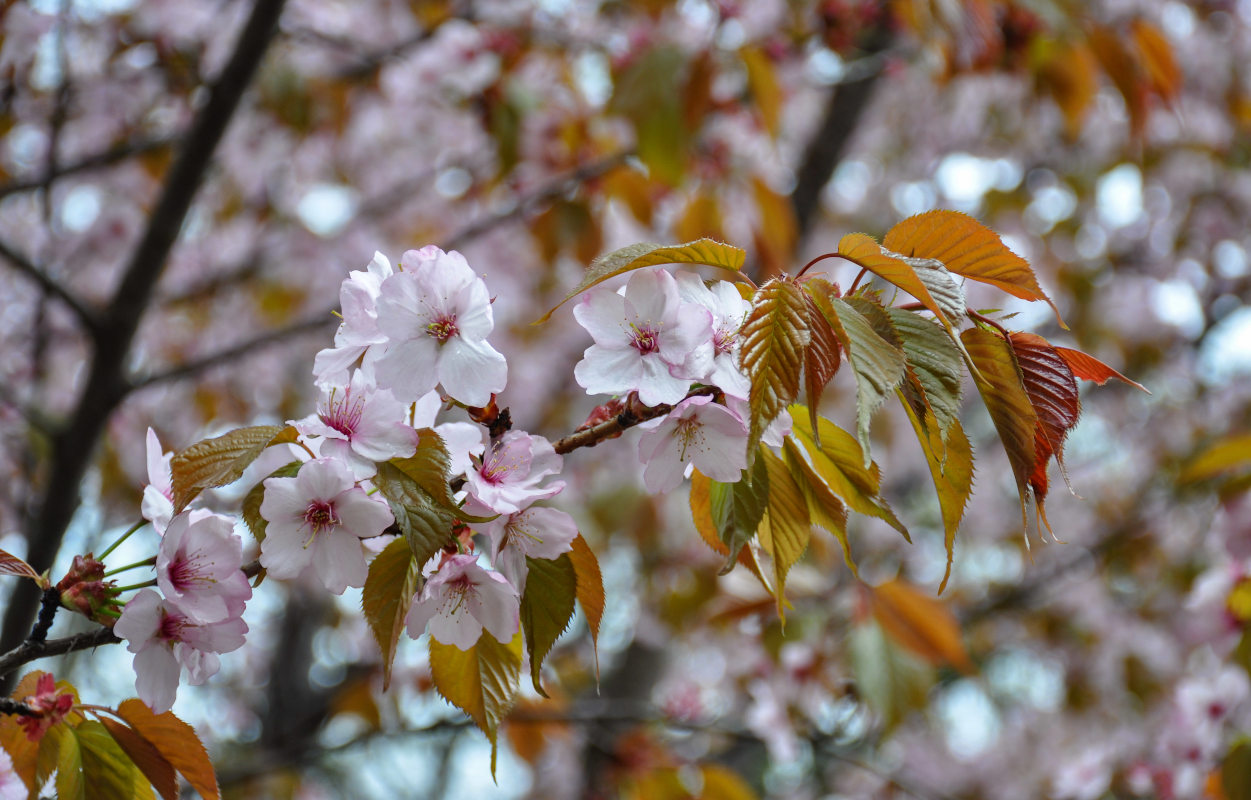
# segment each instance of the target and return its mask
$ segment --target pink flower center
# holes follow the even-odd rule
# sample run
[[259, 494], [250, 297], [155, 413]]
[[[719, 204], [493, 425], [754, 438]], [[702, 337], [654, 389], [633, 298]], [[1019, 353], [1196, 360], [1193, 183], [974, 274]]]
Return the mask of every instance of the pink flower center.
[[317, 533], [334, 528], [340, 524], [340, 520], [336, 513], [334, 505], [329, 502], [321, 500], [313, 500], [308, 505], [304, 516], [305, 522], [312, 530], [314, 537]]
[[714, 331], [713, 340], [716, 355], [728, 353], [732, 350], [734, 344], [737, 338], [737, 331], [729, 328], [724, 328]]
[[167, 610], [163, 610], [156, 635], [158, 639], [168, 642], [180, 642], [183, 638], [182, 633], [188, 622], [186, 618], [179, 614], [173, 613]]
[[451, 315], [443, 316], [428, 324], [426, 328], [427, 334], [441, 343], [445, 343], [450, 338], [458, 334], [459, 332], [456, 322], [456, 317], [454, 313]]
[[320, 420], [327, 426], [340, 433], [350, 439], [360, 425], [364, 409], [364, 399], [359, 397], [353, 398], [350, 387], [339, 397], [336, 389], [332, 390], [325, 409], [319, 416]]
[[652, 354], [658, 352], [659, 348], [658, 338], [660, 331], [649, 324], [641, 326], [632, 326], [634, 330], [630, 344], [642, 355]]
[[200, 576], [203, 567], [197, 557], [180, 554], [170, 564], [168, 570], [168, 576], [172, 585], [180, 591], [185, 590], [197, 581], [206, 581], [210, 579]]
[[695, 443], [697, 447], [702, 446], [703, 436], [701, 429], [702, 425], [696, 417], [684, 417], [676, 420], [673, 435], [680, 443], [681, 447], [679, 460], [683, 462], [687, 460], [687, 448]]
[[509, 474], [522, 468], [527, 461], [526, 454], [521, 452], [522, 448], [511, 446], [493, 448], [479, 472], [483, 480], [493, 485], [497, 485], [504, 482]]

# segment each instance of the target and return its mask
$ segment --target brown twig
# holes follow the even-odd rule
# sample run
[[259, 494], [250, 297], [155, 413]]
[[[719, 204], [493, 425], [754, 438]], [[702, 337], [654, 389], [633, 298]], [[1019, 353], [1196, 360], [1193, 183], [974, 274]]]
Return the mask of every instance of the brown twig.
[[[637, 410], [628, 408], [614, 418], [568, 435], [554, 443], [555, 452], [562, 455], [583, 447], [592, 447], [606, 439], [614, 437], [624, 431], [641, 423], [670, 413], [674, 406], [665, 404], [652, 407], [643, 407]], [[720, 390], [713, 386], [700, 386], [688, 392], [685, 399], [716, 394]]]
[[94, 630], [66, 637], [38, 642], [26, 641], [12, 651], [0, 657], [0, 676], [7, 676], [26, 663], [39, 659], [94, 648], [102, 645], [122, 642], [110, 629], [103, 626]]

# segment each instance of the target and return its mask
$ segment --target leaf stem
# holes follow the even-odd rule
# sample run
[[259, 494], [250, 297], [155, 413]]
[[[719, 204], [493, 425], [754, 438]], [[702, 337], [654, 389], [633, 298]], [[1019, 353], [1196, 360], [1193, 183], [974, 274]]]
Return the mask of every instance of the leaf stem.
[[149, 587], [157, 586], [157, 581], [153, 579], [148, 581], [121, 587], [117, 587], [116, 591], [121, 592], [129, 591]]
[[106, 557], [138, 530], [148, 524], [148, 520], [142, 519], [130, 528], [118, 539], [96, 558], [102, 562]]
[[150, 566], [155, 565], [156, 557], [155, 556], [104, 572], [104, 577], [108, 577], [135, 568], [145, 566]]
[[796, 281], [800, 278], [813, 266], [823, 260], [831, 258], [842, 257], [839, 253], [835, 252], [822, 254], [816, 257], [811, 260], [801, 268], [795, 277]]
[[972, 319], [990, 326], [998, 330], [1002, 335], [1006, 339], [1010, 338], [1010, 332], [1000, 323], [990, 318], [971, 310], [967, 310], [967, 315]]
[[867, 268], [862, 268], [856, 276], [849, 288], [845, 294], [847, 296], [854, 294], [860, 282], [868, 272]]

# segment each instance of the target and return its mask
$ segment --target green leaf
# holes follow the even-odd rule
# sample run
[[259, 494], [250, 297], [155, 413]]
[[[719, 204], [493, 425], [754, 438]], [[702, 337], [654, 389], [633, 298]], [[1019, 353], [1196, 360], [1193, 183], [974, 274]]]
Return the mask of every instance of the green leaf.
[[[57, 724], [48, 729], [38, 744], [37, 764], [35, 776], [37, 787], [42, 786], [55, 770], [56, 776], [55, 783], [57, 800], [87, 800], [86, 787], [83, 777], [82, 751], [73, 729], [67, 724]], [[39, 793], [32, 788], [30, 796], [37, 797]]]
[[527, 572], [525, 591], [521, 599], [520, 616], [530, 661], [531, 677], [535, 690], [545, 697], [549, 697], [541, 687], [540, 676], [542, 662], [572, 618], [577, 590], [577, 573], [569, 555], [563, 554], [555, 560], [526, 558]]
[[1035, 437], [1036, 414], [1023, 386], [1023, 380], [1010, 343], [1001, 336], [976, 326], [961, 333], [967, 350], [986, 380], [976, 383], [1007, 453], [1016, 481], [1020, 498], [1023, 525], [1028, 528], [1026, 501], [1029, 490], [1028, 482], [1036, 464]]
[[934, 670], [890, 639], [875, 620], [854, 626], [849, 638], [849, 645], [853, 675], [858, 692], [881, 720], [886, 731], [893, 729], [912, 711], [924, 708], [928, 699], [928, 692], [935, 682]]
[[935, 259], [900, 256], [903, 261], [912, 267], [917, 276], [926, 287], [948, 321], [963, 319], [967, 311], [966, 297], [963, 290], [943, 263]]
[[144, 776], [156, 789], [164, 800], [178, 800], [179, 795], [177, 777], [174, 767], [164, 758], [156, 747], [131, 728], [110, 718], [101, 717], [100, 721], [121, 748]]
[[602, 575], [597, 558], [580, 533], [572, 542], [572, 551], [568, 554], [575, 571], [577, 601], [581, 605], [592, 636], [593, 649], [595, 653], [597, 676], [598, 680], [597, 640], [605, 605], [605, 598]]
[[124, 701], [118, 708], [118, 714], [136, 731], [155, 747], [160, 753], [188, 782], [205, 800], [219, 800], [220, 795], [214, 770], [203, 745], [192, 728], [171, 712], [155, 715], [142, 701], [133, 698]]
[[710, 482], [710, 504], [713, 520], [721, 540], [727, 546], [727, 560], [720, 573], [725, 575], [733, 566], [739, 552], [754, 535], [766, 510], [769, 494], [769, 477], [767, 465], [760, 459], [755, 459], [752, 465], [743, 471], [741, 479], [734, 483]]
[[944, 440], [946, 432], [959, 417], [962, 389], [962, 358], [959, 350], [941, 327], [913, 312], [892, 308], [886, 310], [902, 340], [905, 359], [911, 375], [915, 377], [924, 394], [921, 398], [909, 396], [909, 388], [905, 383], [904, 392], [918, 418], [924, 418], [926, 408], [932, 411]]
[[943, 523], [947, 561], [944, 576], [939, 588], [939, 595], [943, 592], [950, 576], [953, 562], [955, 537], [973, 486], [973, 456], [971, 446], [958, 418], [953, 420], [945, 431], [929, 409], [923, 409], [924, 416], [919, 416], [916, 410], [901, 396], [901, 400], [913, 426], [925, 457], [938, 496]]
[[241, 515], [244, 521], [258, 543], [264, 540], [268, 523], [260, 513], [260, 507], [263, 502], [265, 491], [264, 480], [271, 478], [288, 478], [296, 476], [303, 462], [293, 461], [275, 470], [259, 482], [250, 490], [244, 498], [241, 505]]
[[1184, 466], [1177, 479], [1181, 483], [1191, 483], [1231, 474], [1235, 474], [1251, 468], [1251, 433], [1244, 433], [1230, 436], [1224, 439], [1216, 441], [1201, 451]]
[[174, 512], [181, 512], [203, 489], [224, 486], [238, 479], [252, 462], [269, 446], [296, 441], [297, 433], [291, 426], [263, 425], [236, 429], [218, 437], [201, 441], [180, 451], [173, 456], [171, 462]]
[[667, 264], [692, 264], [712, 266], [739, 272], [745, 262], [746, 251], [705, 237], [697, 240], [678, 245], [665, 245], [649, 243], [641, 243], [630, 245], [599, 257], [590, 265], [582, 281], [555, 306], [533, 324], [539, 324], [547, 321], [555, 310], [572, 298], [609, 278], [642, 268]]
[[747, 449], [750, 461], [766, 428], [797, 397], [804, 355], [810, 340], [807, 322], [807, 306], [802, 289], [790, 279], [772, 279], [757, 291], [750, 310], [740, 332], [741, 349], [738, 362], [750, 381], [749, 398], [749, 435]]
[[662, 44], [651, 48], [638, 55], [614, 81], [614, 92], [609, 105], [610, 111], [624, 115], [635, 125], [638, 158], [647, 166], [652, 176], [673, 186], [681, 184], [687, 163], [691, 132], [685, 121], [683, 92], [686, 82], [688, 56], [676, 46]]
[[845, 562], [854, 575], [858, 576], [858, 568], [852, 555], [847, 532], [847, 508], [804, 459], [792, 437], [787, 437], [783, 443], [783, 459], [793, 479], [802, 492], [807, 505], [810, 522], [826, 530], [839, 541]]
[[[881, 405], [886, 395], [897, 387], [905, 376], [905, 358], [901, 348], [878, 333], [873, 324], [861, 311], [842, 299], [830, 299], [828, 310], [822, 309], [846, 351], [857, 380], [857, 433], [863, 454], [863, 463], [866, 468], [870, 462], [869, 426], [872, 415]], [[889, 318], [883, 313], [877, 321], [890, 325]], [[862, 309], [881, 308], [875, 304], [870, 306], [861, 304]]]
[[389, 543], [371, 562], [362, 593], [362, 609], [383, 657], [384, 692], [388, 687], [397, 646], [414, 596], [421, 587], [421, 569], [423, 563], [415, 559], [406, 539], [400, 537]]
[[373, 480], [375, 485], [387, 500], [395, 517], [396, 523], [406, 540], [415, 559], [422, 565], [452, 541], [452, 530], [457, 521], [456, 514], [442, 505], [419, 485], [416, 480], [391, 463], [378, 464], [378, 472]]
[[1223, 759], [1220, 768], [1220, 775], [1221, 787], [1224, 797], [1230, 800], [1251, 797], [1251, 744], [1245, 738], [1241, 741], [1236, 742]]
[[441, 696], [470, 716], [492, 744], [491, 770], [494, 777], [499, 724], [512, 706], [518, 690], [522, 657], [522, 635], [520, 630], [509, 643], [501, 643], [485, 631], [476, 644], [467, 651], [429, 639], [431, 676], [435, 687]]
[[104, 725], [95, 720], [86, 720], [73, 729], [81, 750], [83, 777], [91, 798], [102, 800], [133, 800], [136, 768], [130, 758], [125, 754]]
[[793, 427], [792, 435], [788, 439], [793, 440], [794, 454], [812, 484], [822, 486], [845, 501], [852, 511], [881, 519], [900, 532], [906, 540], [911, 541], [907, 530], [894, 514], [886, 500], [880, 496], [880, 468], [871, 460], [866, 467], [862, 451], [855, 438], [824, 418], [819, 419], [819, 429], [822, 445], [818, 447], [804, 407], [797, 405], [790, 408]]
[[761, 536], [761, 543], [773, 558], [778, 617], [784, 621], [784, 589], [787, 574], [807, 548], [811, 532], [807, 500], [783, 461], [768, 448], [761, 448], [758, 458], [765, 463], [768, 479], [768, 493], [765, 517], [758, 530]]
[[432, 428], [418, 429], [419, 441], [413, 457], [391, 459], [390, 465], [408, 477], [428, 495], [445, 508], [452, 509], [457, 505], [449, 487], [450, 458], [443, 440]]

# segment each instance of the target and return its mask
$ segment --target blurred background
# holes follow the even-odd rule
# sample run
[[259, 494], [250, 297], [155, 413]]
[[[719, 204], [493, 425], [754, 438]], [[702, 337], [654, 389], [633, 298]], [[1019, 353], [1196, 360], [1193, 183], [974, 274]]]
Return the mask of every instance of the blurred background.
[[[970, 307], [1017, 313], [1007, 324], [1089, 352], [1150, 389], [1083, 386], [1084, 417], [1068, 441], [1066, 493], [1056, 475], [1048, 516], [1061, 543], [1025, 547], [1011, 474], [985, 409], [971, 401], [964, 416], [978, 461], [977, 485], [957, 541], [952, 581], [931, 614], [958, 621], [972, 666], [961, 671], [884, 633], [833, 539], [819, 534], [791, 575], [785, 632], [767, 595], [742, 570], [717, 578], [721, 561], [694, 533], [684, 489], [656, 498], [643, 491], [633, 435], [567, 456], [561, 504], [601, 558], [608, 603], [596, 654], [580, 616], [558, 644], [545, 674], [553, 699], [524, 696], [505, 729], [495, 782], [486, 739], [431, 690], [424, 642], [405, 641], [388, 694], [354, 590], [339, 600], [296, 584], [264, 583], [246, 612], [252, 635], [208, 687], [182, 690], [174, 712], [198, 726], [229, 797], [1226, 798], [1219, 775], [1245, 763], [1238, 736], [1251, 732], [1251, 640], [1241, 639], [1251, 612], [1251, 167], [1251, 1], [894, 0], [348, 2], [344, 0], [35, 0], [2, 4], [0, 34], [0, 547], [61, 575], [75, 553], [100, 549], [138, 519], [148, 425], [171, 451], [239, 425], [299, 418], [313, 410], [312, 355], [332, 341], [339, 281], [373, 257], [431, 244], [462, 251], [495, 296], [493, 343], [511, 362], [505, 404], [519, 428], [554, 439], [576, 428], [595, 404], [570, 378], [589, 340], [567, 309], [535, 327], [597, 254], [636, 241], [681, 242], [707, 235], [745, 248], [755, 280], [795, 269], [854, 230], [879, 236], [899, 219], [935, 207], [979, 217], [1032, 265], [1071, 329], [1060, 329], [1052, 312], [970, 284]], [[872, 428], [888, 496], [914, 536], [911, 546], [879, 521], [853, 519], [850, 544], [869, 586], [897, 579], [933, 599], [945, 565], [941, 519], [925, 464], [905, 418], [891, 407]], [[115, 703], [133, 693], [129, 654], [117, 645], [37, 665], [74, 680], [86, 702]], [[5, 584], [4, 651], [27, 635], [35, 601]], [[845, 370], [826, 393], [823, 412], [846, 427], [854, 418], [854, 389]], [[239, 507], [243, 484], [208, 498], [223, 511]], [[150, 529], [128, 544], [137, 560], [156, 547]], [[246, 26], [259, 13], [281, 14], [272, 34]], [[823, 266], [846, 287], [856, 271], [835, 260]], [[232, 66], [260, 58], [254, 77], [236, 81]], [[62, 613], [54, 637], [86, 626]]]

